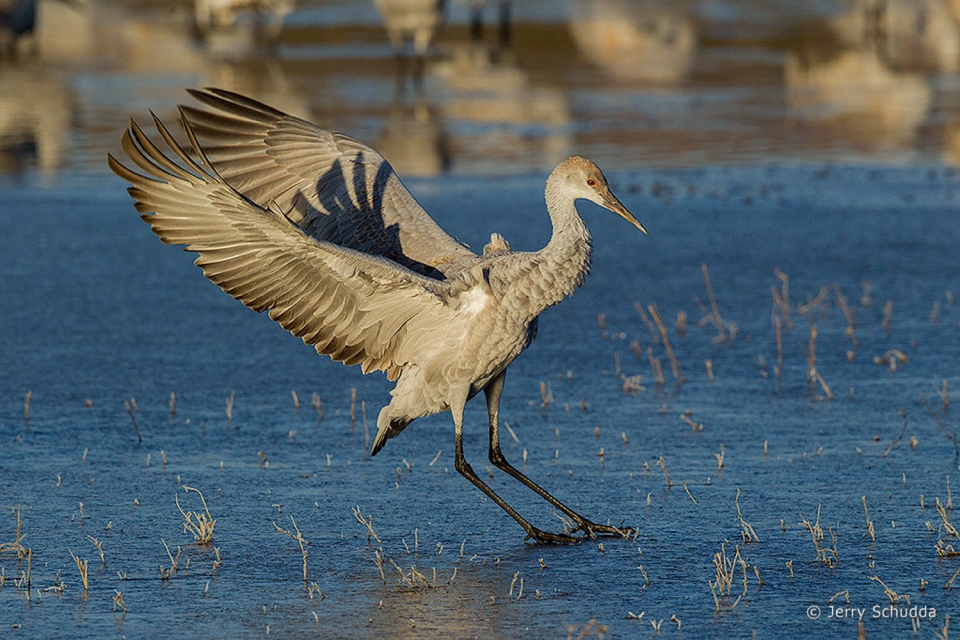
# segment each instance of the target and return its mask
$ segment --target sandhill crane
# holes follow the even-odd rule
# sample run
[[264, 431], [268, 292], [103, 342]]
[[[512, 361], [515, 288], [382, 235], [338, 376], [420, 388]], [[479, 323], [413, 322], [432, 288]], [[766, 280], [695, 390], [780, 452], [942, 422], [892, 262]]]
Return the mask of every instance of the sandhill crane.
[[[497, 233], [480, 257], [443, 231], [408, 192], [385, 159], [369, 147], [342, 134], [330, 132], [241, 95], [221, 90], [189, 92], [210, 109], [180, 106], [181, 122], [191, 149], [183, 149], [156, 115], [155, 124], [166, 151], [155, 144], [133, 120], [122, 136], [122, 150], [142, 174], [108, 156], [110, 168], [133, 185], [129, 190], [143, 219], [165, 243], [186, 245], [207, 277], [252, 310], [261, 311], [322, 354], [366, 372], [380, 370], [397, 383], [390, 403], [380, 411], [372, 456], [417, 418], [450, 410], [455, 425], [455, 468], [519, 523], [535, 543], [571, 543], [583, 539], [569, 534], [627, 535], [631, 529], [593, 523], [563, 504], [506, 461], [499, 447], [498, 410], [507, 367], [534, 339], [539, 314], [572, 293], [584, 280], [591, 259], [591, 237], [574, 204], [577, 199], [587, 199], [614, 212], [645, 233], [644, 228], [613, 195], [601, 170], [591, 161], [575, 156], [561, 163], [549, 176], [544, 194], [553, 229], [549, 243], [537, 252], [513, 252]], [[462, 454], [463, 406], [481, 390], [485, 393], [489, 418], [489, 456], [492, 463], [531, 489], [577, 524], [570, 533], [554, 534], [535, 528], [479, 478]]]

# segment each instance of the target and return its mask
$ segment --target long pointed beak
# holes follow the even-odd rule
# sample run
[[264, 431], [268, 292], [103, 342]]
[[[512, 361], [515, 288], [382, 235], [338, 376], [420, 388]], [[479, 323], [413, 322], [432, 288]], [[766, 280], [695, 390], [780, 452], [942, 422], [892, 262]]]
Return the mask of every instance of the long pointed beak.
[[617, 214], [645, 234], [649, 233], [637, 219], [636, 219], [614, 195], [608, 191], [603, 197], [603, 205], [611, 211]]

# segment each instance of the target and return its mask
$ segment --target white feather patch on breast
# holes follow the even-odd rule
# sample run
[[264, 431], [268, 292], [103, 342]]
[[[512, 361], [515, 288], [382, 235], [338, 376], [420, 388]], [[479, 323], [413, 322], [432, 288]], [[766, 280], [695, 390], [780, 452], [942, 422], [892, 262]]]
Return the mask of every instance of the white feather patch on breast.
[[487, 306], [491, 296], [480, 287], [472, 287], [459, 296], [460, 304], [457, 313], [475, 316], [481, 313]]

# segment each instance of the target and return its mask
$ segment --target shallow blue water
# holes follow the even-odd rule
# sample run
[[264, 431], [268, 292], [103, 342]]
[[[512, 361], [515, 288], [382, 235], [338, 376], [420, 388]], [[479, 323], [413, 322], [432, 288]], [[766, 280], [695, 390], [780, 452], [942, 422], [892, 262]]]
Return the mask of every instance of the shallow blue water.
[[[372, 7], [343, 2], [300, 3], [276, 47], [226, 54], [196, 42], [186, 14], [137, 5], [82, 10], [57, 2], [33, 55], [0, 58], [0, 547], [0, 629], [12, 637], [356, 637], [465, 638], [648, 637], [761, 637], [855, 637], [857, 619], [830, 620], [833, 605], [862, 609], [867, 638], [901, 638], [915, 633], [910, 620], [873, 617], [890, 600], [927, 607], [916, 632], [931, 638], [957, 616], [960, 558], [936, 550], [960, 545], [943, 521], [956, 524], [951, 493], [957, 484], [956, 417], [937, 391], [955, 396], [960, 337], [958, 242], [960, 84], [943, 6], [916, 3], [932, 20], [901, 12], [884, 39], [859, 42], [858, 9], [846, 2], [778, 3], [731, 0], [691, 3], [557, 2], [516, 2], [513, 45], [501, 51], [489, 26], [483, 46], [467, 38], [467, 5], [455, 2], [429, 61], [421, 90], [397, 81], [395, 60]], [[371, 459], [366, 437], [391, 385], [330, 362], [206, 282], [189, 257], [153, 238], [104, 162], [130, 117], [172, 116], [186, 85], [233, 88], [357, 137], [382, 150], [441, 226], [475, 248], [500, 231], [516, 249], [539, 249], [550, 235], [542, 199], [543, 179], [556, 162], [576, 152], [600, 161], [619, 197], [651, 232], [647, 237], [592, 204], [580, 208], [595, 237], [593, 272], [576, 296], [542, 315], [537, 342], [511, 366], [501, 406], [503, 453], [538, 482], [590, 518], [637, 527], [636, 539], [585, 542], [576, 548], [526, 546], [520, 527], [453, 470], [453, 429], [448, 414], [418, 421]], [[498, 472], [490, 484], [538, 526], [559, 531], [563, 525], [540, 500]], [[487, 479], [485, 411], [478, 401], [467, 407], [466, 456]], [[184, 486], [201, 490], [216, 522], [212, 546], [195, 545], [175, 504], [202, 513], [199, 497]], [[782, 333], [782, 373], [779, 377], [771, 289], [783, 290], [776, 269], [789, 276], [790, 321]], [[661, 337], [636, 310], [656, 303], [686, 383], [675, 381]], [[631, 25], [634, 67], [624, 69], [591, 45], [614, 42]], [[734, 563], [728, 594], [717, 594], [715, 557], [722, 549]], [[702, 266], [706, 264], [728, 340], [717, 342]], [[828, 388], [808, 380], [811, 326], [816, 323], [815, 366]], [[293, 517], [308, 545], [306, 583], [300, 546], [288, 535]], [[605, 37], [576, 39], [575, 31], [594, 16]], [[18, 511], [30, 563], [14, 554]], [[351, 510], [358, 505], [381, 539], [371, 541]], [[90, 563], [86, 595], [71, 552]], [[839, 304], [839, 290], [855, 316], [855, 341]], [[654, 379], [647, 348], [663, 367], [664, 384]], [[134, 401], [141, 443], [124, 405]], [[897, 371], [873, 360], [899, 356]], [[821, 303], [799, 313], [826, 286]]]
[[[0, 386], [2, 541], [13, 541], [19, 504], [26, 547], [33, 549], [30, 599], [14, 580], [26, 567], [9, 552], [0, 557], [7, 581], [0, 591], [0, 623], [30, 636], [63, 632], [73, 637], [142, 636], [285, 637], [554, 637], [580, 633], [594, 617], [614, 637], [646, 635], [663, 619], [661, 631], [700, 637], [856, 633], [856, 621], [809, 621], [806, 610], [846, 590], [854, 607], [867, 607], [866, 627], [871, 637], [901, 637], [911, 629], [909, 620], [870, 619], [872, 606], [890, 603], [876, 577], [913, 603], [937, 608], [937, 619], [921, 621], [921, 634], [930, 636], [956, 608], [953, 592], [943, 588], [958, 567], [957, 558], [938, 559], [935, 543], [948, 537], [933, 506], [958, 479], [955, 449], [944, 434], [957, 428], [933, 387], [956, 388], [960, 313], [945, 292], [960, 289], [955, 263], [957, 176], [947, 168], [872, 169], [781, 167], [611, 174], [614, 189], [651, 231], [646, 238], [590, 204], [580, 207], [595, 236], [594, 272], [576, 296], [544, 314], [537, 342], [511, 367], [501, 409], [519, 441], [504, 433], [504, 453], [539, 482], [595, 519], [639, 527], [637, 539], [585, 543], [577, 548], [525, 546], [518, 526], [452, 470], [453, 433], [448, 414], [418, 421], [374, 459], [367, 457], [361, 408], [350, 426], [350, 389], [355, 387], [371, 422], [390, 391], [385, 381], [330, 362], [215, 289], [179, 250], [162, 246], [138, 219], [117, 180], [98, 180], [84, 189], [57, 191], [8, 190], [0, 194], [0, 293], [3, 299]], [[496, 228], [517, 248], [536, 248], [549, 232], [541, 203], [542, 175], [504, 180], [425, 180], [409, 185], [442, 225], [476, 247]], [[213, 539], [224, 563], [213, 570], [214, 551], [191, 543], [173, 498], [194, 512], [203, 508], [182, 486], [201, 489], [217, 522]], [[793, 329], [783, 332], [783, 377], [778, 381], [770, 286], [780, 287], [774, 268], [789, 274]], [[709, 586], [721, 544], [731, 558], [738, 546], [747, 568], [746, 595], [740, 566], [719, 614]], [[633, 302], [657, 304], [687, 383], [674, 383], [662, 345], [640, 319]], [[492, 484], [516, 507], [547, 529], [562, 525], [535, 497], [498, 475]], [[738, 327], [735, 339], [714, 344], [714, 325], [696, 326], [707, 300], [700, 264], [707, 263], [721, 316]], [[810, 317], [799, 317], [796, 306], [835, 282], [855, 309], [857, 346], [850, 341], [834, 290]], [[485, 476], [485, 418], [481, 402], [468, 406], [467, 456]], [[839, 564], [822, 565], [802, 520], [816, 521], [818, 506], [826, 543], [833, 528]], [[290, 529], [292, 515], [307, 541], [309, 578], [325, 595], [308, 597], [298, 544], [273, 526]], [[816, 365], [835, 397], [806, 381], [810, 318], [817, 322]], [[406, 584], [388, 559], [383, 582], [374, 560], [377, 548], [406, 572], [415, 564], [432, 586]], [[655, 384], [647, 357], [636, 358], [633, 341], [662, 359], [666, 385]], [[163, 581], [159, 570], [171, 564], [161, 540], [183, 549], [177, 573]], [[90, 592], [85, 597], [70, 551], [90, 561]], [[910, 358], [895, 372], [872, 362], [894, 348]], [[743, 519], [753, 526], [761, 542], [743, 543], [735, 502], [738, 488]], [[643, 392], [625, 394], [614, 356], [625, 376], [642, 375]], [[350, 512], [358, 504], [382, 540], [368, 544], [366, 530]], [[141, 444], [123, 405], [135, 397]], [[61, 594], [44, 592], [59, 572], [69, 587]], [[690, 327], [681, 338], [673, 320], [685, 309]], [[540, 381], [549, 383], [554, 401], [542, 409]], [[127, 615], [112, 612], [116, 590], [123, 594]], [[876, 542], [867, 534], [863, 497], [875, 526]], [[882, 328], [885, 301], [894, 303], [889, 330]], [[314, 391], [322, 399], [323, 421], [308, 402]], [[860, 306], [863, 281], [871, 282], [869, 306]], [[226, 422], [225, 401], [235, 392], [232, 423]], [[104, 568], [88, 534], [103, 542]], [[29, 424], [24, 422], [24, 394], [31, 391]], [[169, 415], [169, 392], [176, 392], [176, 415]], [[711, 359], [715, 381], [708, 381], [704, 360]], [[672, 488], [656, 461], [664, 458]], [[702, 432], [679, 418], [686, 411]]]

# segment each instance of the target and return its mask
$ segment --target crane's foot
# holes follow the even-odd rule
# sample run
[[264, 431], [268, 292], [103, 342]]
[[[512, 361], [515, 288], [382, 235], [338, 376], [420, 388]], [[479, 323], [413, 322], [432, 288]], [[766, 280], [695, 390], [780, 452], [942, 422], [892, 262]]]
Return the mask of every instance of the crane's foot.
[[527, 531], [527, 535], [525, 540], [532, 540], [537, 544], [581, 544], [582, 538], [566, 534], [555, 534], [546, 532], [531, 526]]
[[572, 532], [580, 531], [584, 532], [591, 540], [598, 536], [602, 536], [621, 537], [625, 539], [637, 532], [636, 529], [629, 527], [616, 527], [609, 525], [605, 525], [597, 524], [582, 518], [577, 521], [577, 526]]

